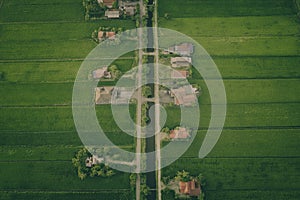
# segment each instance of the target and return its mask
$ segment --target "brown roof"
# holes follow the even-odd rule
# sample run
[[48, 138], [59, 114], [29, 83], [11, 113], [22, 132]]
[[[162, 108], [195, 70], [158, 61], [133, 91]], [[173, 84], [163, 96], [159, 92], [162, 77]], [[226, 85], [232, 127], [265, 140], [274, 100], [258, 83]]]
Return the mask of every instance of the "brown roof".
[[172, 139], [186, 139], [190, 137], [190, 135], [187, 130], [186, 128], [180, 127], [178, 129], [172, 130], [171, 129], [169, 137]]
[[115, 32], [110, 31], [112, 32], [107, 32], [106, 34], [106, 38], [107, 37], [110, 39], [115, 39]]
[[172, 70], [171, 74], [171, 78], [187, 78], [189, 76], [189, 72], [185, 70]]
[[201, 190], [200, 186], [195, 180], [191, 180], [193, 181], [185, 182], [180, 181], [179, 184], [179, 190], [181, 194], [185, 194], [191, 196], [199, 196], [201, 192]]
[[102, 39], [104, 36], [104, 32], [103, 31], [99, 31], [98, 34], [98, 39]]
[[99, 2], [101, 2], [105, 5], [110, 8], [114, 5], [112, 4], [117, 0], [99, 0]]

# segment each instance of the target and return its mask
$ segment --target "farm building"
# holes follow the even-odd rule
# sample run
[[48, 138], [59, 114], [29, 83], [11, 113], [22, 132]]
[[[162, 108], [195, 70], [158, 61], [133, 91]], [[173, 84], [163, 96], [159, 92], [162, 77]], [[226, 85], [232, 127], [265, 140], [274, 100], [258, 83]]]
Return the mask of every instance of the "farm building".
[[171, 97], [174, 97], [174, 104], [176, 105], [180, 105], [189, 106], [193, 105], [197, 102], [197, 98], [196, 94], [198, 93], [197, 89], [192, 87], [191, 85], [187, 85], [182, 87], [174, 89], [171, 89], [170, 94], [171, 92]]
[[178, 54], [182, 56], [191, 56], [194, 52], [194, 48], [193, 44], [189, 43], [181, 43], [181, 44], [170, 47], [164, 51], [168, 53]]
[[129, 16], [133, 16], [135, 13], [136, 9], [136, 5], [139, 4], [139, 1], [126, 1], [126, 0], [124, 1], [120, 0], [119, 3], [119, 9], [125, 11], [126, 15]]
[[201, 193], [201, 189], [200, 184], [195, 181], [196, 180], [192, 180], [188, 182], [184, 182], [180, 181], [179, 184], [179, 190], [180, 194], [189, 195], [187, 196], [195, 197], [199, 197], [199, 196]]
[[192, 59], [189, 57], [172, 57], [171, 60], [171, 66], [175, 68], [184, 67], [189, 67], [192, 63]]
[[98, 33], [98, 37], [99, 41], [101, 41], [107, 38], [111, 40], [115, 40], [116, 37], [116, 33], [112, 31], [107, 32], [103, 31], [99, 31]]
[[116, 0], [98, 0], [98, 3], [101, 4], [102, 4], [108, 7], [108, 8], [112, 8], [114, 3], [115, 3]]
[[92, 156], [87, 158], [85, 164], [86, 162], [86, 167], [89, 167], [90, 168], [95, 165], [98, 164], [102, 163], [104, 160], [103, 158], [98, 158], [100, 157], [94, 155]]
[[105, 17], [107, 17], [109, 19], [118, 19], [120, 16], [120, 11], [118, 10], [108, 10], [106, 11], [105, 12]]
[[190, 135], [187, 129], [183, 127], [179, 127], [175, 129], [170, 131], [169, 138], [172, 140], [176, 140], [187, 139], [191, 136]]

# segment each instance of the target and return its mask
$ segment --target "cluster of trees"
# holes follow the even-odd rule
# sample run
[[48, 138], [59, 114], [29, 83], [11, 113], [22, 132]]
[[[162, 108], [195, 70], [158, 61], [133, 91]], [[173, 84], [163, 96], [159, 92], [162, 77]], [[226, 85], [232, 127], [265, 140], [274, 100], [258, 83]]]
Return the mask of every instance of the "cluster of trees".
[[143, 103], [142, 106], [142, 115], [141, 124], [142, 126], [146, 126], [149, 120], [148, 115], [147, 117], [147, 112], [149, 108], [149, 107], [148, 103]]
[[151, 96], [152, 96], [152, 90], [150, 86], [148, 86], [144, 85], [143, 87], [142, 85], [142, 95], [147, 98]]
[[[197, 176], [194, 176], [190, 175], [190, 173], [184, 170], [182, 171], [178, 171], [174, 179], [169, 177], [170, 176], [164, 177], [163, 176], [162, 180], [165, 185], [167, 185], [171, 182], [169, 181], [175, 180], [176, 182], [180, 181], [185, 182], [191, 181], [192, 179], [196, 180], [196, 182], [200, 184], [202, 192], [201, 192], [199, 197], [196, 199], [202, 200], [206, 199], [205, 198], [204, 188], [206, 184], [206, 180], [202, 174], [201, 173]], [[167, 187], [162, 191], [162, 195], [163, 199], [169, 200], [173, 199], [180, 199], [178, 195], [179, 194], [175, 194], [175, 191]], [[193, 197], [192, 199], [194, 199]]]
[[110, 167], [106, 165], [101, 163], [101, 164], [94, 165], [91, 167], [86, 167], [86, 159], [92, 156], [88, 151], [86, 148], [83, 148], [78, 151], [72, 161], [74, 167], [77, 172], [78, 176], [81, 180], [85, 179], [88, 176], [93, 177], [97, 176], [102, 177], [109, 177], [114, 175], [115, 173]]
[[[140, 196], [142, 200], [146, 200], [147, 198], [148, 193], [149, 195], [150, 189], [146, 184], [146, 178], [145, 174], [140, 174], [140, 184], [141, 182], [140, 188], [141, 196]], [[134, 174], [131, 174], [129, 178], [130, 178], [130, 181], [131, 191], [133, 194], [134, 196], [136, 193], [136, 184], [137, 174], [133, 173]]]
[[97, 0], [83, 0], [83, 6], [85, 10], [85, 20], [87, 20], [99, 18], [104, 16], [105, 10], [107, 10], [107, 7], [103, 4], [99, 4]]
[[[116, 33], [117, 34], [123, 32], [125, 29], [121, 27], [118, 28], [114, 27], [103, 27], [101, 26], [97, 29], [99, 30], [94, 30], [91, 35], [92, 39], [96, 42], [98, 43], [100, 42], [98, 37], [98, 33], [99, 31], [103, 31], [104, 33], [104, 39], [106, 36], [106, 32], [107, 32], [111, 31]], [[119, 38], [116, 38], [114, 41], [115, 44], [118, 39], [119, 41]]]
[[111, 72], [113, 78], [118, 79], [122, 76], [122, 72], [120, 71], [116, 65], [111, 65], [108, 69], [109, 72]]

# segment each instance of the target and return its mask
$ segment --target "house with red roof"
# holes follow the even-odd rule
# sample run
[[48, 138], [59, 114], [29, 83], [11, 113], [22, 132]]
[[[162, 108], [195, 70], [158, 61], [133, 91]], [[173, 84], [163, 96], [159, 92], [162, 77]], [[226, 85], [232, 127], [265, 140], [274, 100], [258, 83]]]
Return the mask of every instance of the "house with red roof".
[[176, 129], [170, 131], [169, 138], [172, 140], [184, 140], [190, 138], [190, 136], [189, 132], [186, 128], [182, 127], [179, 127], [175, 128]]
[[193, 197], [199, 197], [201, 193], [201, 188], [199, 182], [198, 184], [194, 178], [193, 180], [186, 182], [180, 181], [179, 184], [179, 190], [180, 194], [187, 195]]

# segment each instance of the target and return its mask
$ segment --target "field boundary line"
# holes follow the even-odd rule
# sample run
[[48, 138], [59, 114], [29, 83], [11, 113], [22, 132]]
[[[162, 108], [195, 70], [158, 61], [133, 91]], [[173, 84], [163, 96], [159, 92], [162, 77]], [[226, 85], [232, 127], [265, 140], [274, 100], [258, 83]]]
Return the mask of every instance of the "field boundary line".
[[[75, 58], [46, 58], [44, 59], [0, 59], [0, 63], [11, 63], [28, 62], [61, 62], [78, 61], [91, 60], [95, 61], [100, 60], [111, 60], [114, 58], [109, 58], [93, 59]], [[134, 57], [121, 57], [117, 59], [120, 60], [127, 60], [134, 59]]]

